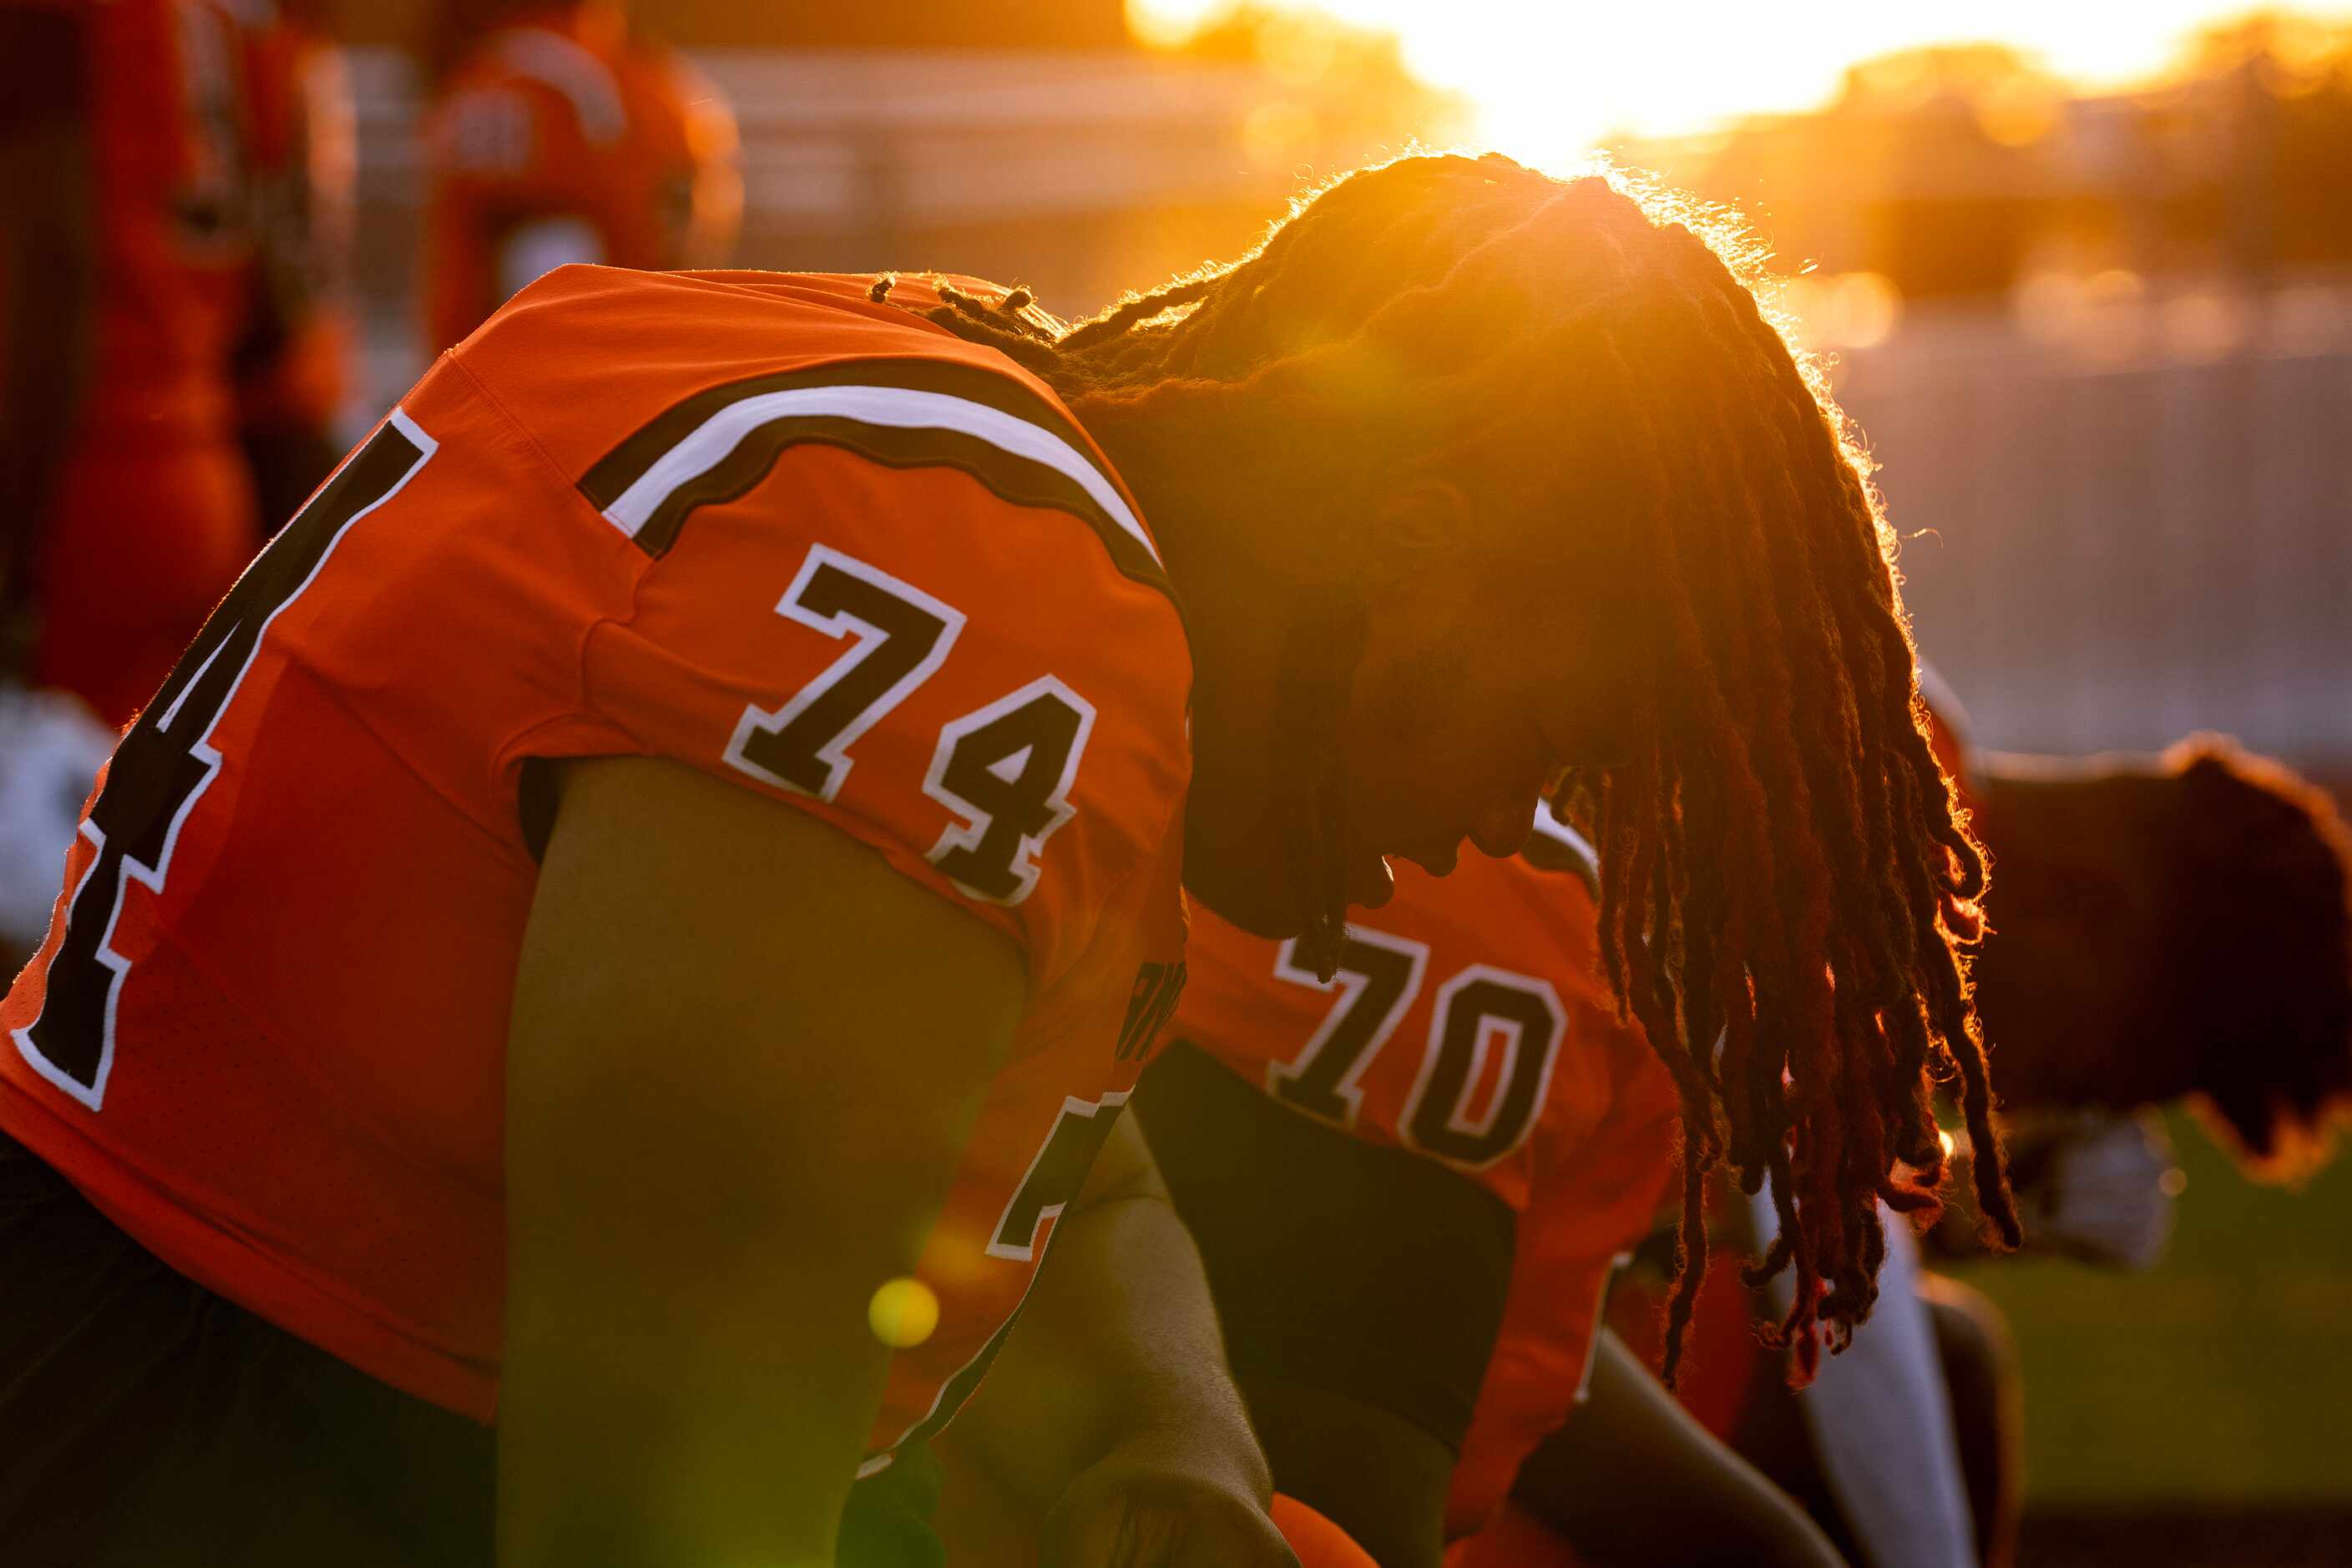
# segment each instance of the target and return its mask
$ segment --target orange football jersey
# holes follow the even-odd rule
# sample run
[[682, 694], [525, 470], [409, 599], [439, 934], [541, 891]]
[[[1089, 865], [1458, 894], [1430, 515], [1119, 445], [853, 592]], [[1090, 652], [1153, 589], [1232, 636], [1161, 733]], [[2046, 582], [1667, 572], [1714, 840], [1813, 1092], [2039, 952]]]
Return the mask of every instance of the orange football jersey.
[[501, 245], [514, 227], [538, 219], [572, 219], [593, 234], [596, 254], [564, 257], [643, 269], [725, 266], [741, 212], [737, 133], [731, 110], [716, 87], [676, 54], [629, 33], [617, 16], [597, 7], [557, 5], [488, 32], [453, 71], [429, 114], [423, 139], [428, 164], [425, 301], [427, 336], [434, 350], [457, 342], [486, 318], [522, 279], [502, 279]]
[[1356, 911], [1338, 977], [1327, 985], [1298, 963], [1293, 944], [1253, 938], [1203, 910], [1195, 914], [1187, 987], [1171, 1034], [1200, 1047], [1283, 1104], [1370, 1142], [1414, 1150], [1490, 1190], [1518, 1215], [1511, 1285], [1499, 1335], [1465, 1444], [1448, 1516], [1454, 1534], [1474, 1527], [1501, 1500], [1522, 1456], [1565, 1417], [1580, 1390], [1607, 1280], [1619, 1252], [1646, 1235], [1671, 1171], [1678, 1111], [1671, 1080], [1635, 1024], [1622, 1022], [1599, 969], [1597, 876], [1588, 847], [1544, 813], [1526, 854], [1507, 861], [1469, 855], [1444, 879], [1400, 862], [1394, 900], [1381, 910]]
[[544, 759], [631, 753], [673, 758], [818, 816], [1024, 944], [1031, 999], [919, 1268], [943, 1307], [936, 1333], [894, 1359], [867, 1468], [951, 1416], [1014, 1315], [1054, 1226], [1118, 1114], [1182, 974], [1181, 826], [1191, 660], [1152, 541], [1107, 461], [1045, 386], [998, 354], [865, 295], [871, 279], [752, 273], [660, 275], [575, 266], [545, 278], [432, 369], [246, 574], [117, 751], [90, 800], [47, 941], [0, 1009], [0, 1122], [172, 1267], [389, 1384], [480, 1420], [495, 1415], [501, 1328], [503, 1057], [515, 963], [534, 890]]
[[241, 81], [245, 33], [226, 7], [194, 0], [120, 0], [65, 6], [83, 26], [82, 120], [93, 163], [88, 195], [95, 226], [93, 357], [70, 438], [61, 453], [38, 531], [41, 639], [33, 658], [35, 680], [71, 690], [118, 724], [152, 690], [258, 542], [249, 480], [235, 441], [229, 351], [245, 307], [244, 282], [253, 252], [247, 180], [250, 129]]
[[[330, 35], [280, 12], [248, 35], [245, 73], [251, 114], [257, 251], [251, 287], [256, 299], [236, 352], [240, 417], [247, 426], [328, 429], [352, 390], [354, 330], [343, 300], [355, 205], [355, 111], [343, 56]], [[283, 514], [263, 520], [271, 527], [285, 521]]]

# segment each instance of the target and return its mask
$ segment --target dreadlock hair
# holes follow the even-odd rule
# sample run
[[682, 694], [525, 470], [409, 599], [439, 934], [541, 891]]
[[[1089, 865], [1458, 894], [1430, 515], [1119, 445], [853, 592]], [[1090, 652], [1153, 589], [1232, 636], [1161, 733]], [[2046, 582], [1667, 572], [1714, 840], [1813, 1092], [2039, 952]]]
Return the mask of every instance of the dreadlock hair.
[[[1996, 1151], [1987, 1067], [1968, 974], [1986, 862], [1928, 743], [1886, 530], [1861, 454], [1820, 379], [1758, 302], [1761, 256], [1706, 214], [1607, 172], [1563, 182], [1496, 156], [1412, 155], [1344, 177], [1297, 203], [1255, 250], [1069, 326], [1044, 314], [1024, 289], [991, 301], [943, 285], [929, 320], [1000, 350], [1052, 385], [1083, 422], [1098, 414], [1140, 427], [1148, 416], [1216, 398], [1249, 416], [1223, 421], [1217, 463], [1292, 502], [1303, 454], [1311, 454], [1318, 516], [1363, 517], [1401, 478], [1444, 476], [1500, 534], [1484, 548], [1521, 577], [1567, 538], [1622, 531], [1618, 594], [1639, 602], [1631, 755], [1562, 778], [1552, 808], [1583, 826], [1603, 856], [1602, 963], [1622, 1007], [1637, 1016], [1682, 1095], [1683, 1215], [1664, 1372], [1671, 1384], [1704, 1264], [1706, 1174], [1727, 1157], [1750, 1194], [1771, 1176], [1781, 1233], [1750, 1282], [1794, 1268], [1794, 1307], [1768, 1339], [1792, 1347], [1791, 1381], [1813, 1375], [1826, 1321], [1834, 1350], [1870, 1312], [1885, 1245], [1879, 1201], [1926, 1223], [1944, 1173], [1928, 1080], [1954, 1080], [1977, 1148]], [[2016, 1245], [2018, 1225], [1998, 1154], [1975, 1163], [1980, 1209], [2000, 1244]]]
[[2189, 1044], [2199, 1091], [2250, 1168], [2259, 1175], [2292, 1179], [2308, 1173], [2328, 1152], [2330, 1124], [2352, 1109], [2352, 837], [2328, 795], [2280, 764], [2248, 752], [2226, 737], [2199, 734], [2171, 748], [2162, 760], [2166, 773], [2180, 780], [2182, 796], [2176, 817], [2163, 965], [2173, 1001], [2171, 1016]]

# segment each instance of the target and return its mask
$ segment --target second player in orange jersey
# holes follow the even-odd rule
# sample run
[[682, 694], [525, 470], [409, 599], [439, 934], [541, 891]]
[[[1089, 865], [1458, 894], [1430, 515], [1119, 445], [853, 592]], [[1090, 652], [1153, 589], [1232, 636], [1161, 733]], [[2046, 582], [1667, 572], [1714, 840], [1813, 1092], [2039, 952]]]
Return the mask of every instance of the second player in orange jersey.
[[429, 178], [424, 294], [428, 346], [436, 352], [463, 338], [515, 290], [553, 266], [580, 261], [656, 269], [726, 266], [740, 217], [741, 194], [735, 119], [719, 89], [680, 57], [634, 29], [623, 7], [611, 0], [495, 0], [437, 95], [423, 132]]
[[[1715, 1513], [1706, 1536], [1666, 1522], [1654, 1532], [1662, 1552], [1727, 1545], [1761, 1562], [1815, 1562], [1802, 1521], [1697, 1427], [1612, 1343], [1599, 1407], [1580, 1408], [1603, 1342], [1598, 1318], [1615, 1264], [1650, 1231], [1672, 1177], [1679, 1110], [1671, 1079], [1636, 1025], [1621, 1019], [1598, 966], [1598, 868], [1581, 837], [1544, 813], [1519, 858], [1467, 860], [1443, 879], [1405, 865], [1391, 902], [1352, 921], [1337, 977], [1325, 983], [1300, 963], [1296, 944], [1255, 938], [1211, 914], [1195, 911], [1182, 1000], [1133, 1104], [1208, 1268], [1233, 1363], [1282, 1489], [1337, 1520], [1383, 1564], [1435, 1563], [1444, 1542], [1472, 1535], [1494, 1519], [1527, 1454], [1573, 1416], [1675, 1466], [1639, 1481]], [[972, 1568], [1015, 1561], [1024, 1534], [961, 1453], [951, 1455], [952, 1565]]]
[[10, 589], [37, 617], [29, 678], [73, 692], [113, 726], [148, 698], [250, 554], [258, 540], [251, 481], [238, 447], [230, 360], [256, 252], [250, 200], [251, 104], [245, 91], [248, 22], [224, 5], [164, 0], [125, 0], [114, 5], [7, 7], [6, 93], [12, 100], [51, 103], [63, 141], [43, 158], [37, 184], [11, 188], [10, 249], [28, 240], [81, 247], [35, 271], [0, 263], [0, 280], [23, 327], [5, 333], [11, 356], [43, 348], [23, 391], [11, 390], [1, 442], [47, 470], [8, 500], [19, 579]]
[[1559, 1423], [1577, 1395], [1612, 1260], [1648, 1229], [1671, 1173], [1677, 1112], [1673, 1083], [1636, 1027], [1622, 1022], [1598, 971], [1596, 869], [1580, 840], [1546, 816], [1521, 858], [1466, 861], [1443, 879], [1404, 866], [1393, 901], [1351, 924], [1336, 978], [1324, 982], [1299, 962], [1295, 944], [1254, 938], [1209, 915], [1195, 919], [1185, 997], [1136, 1103], [1176, 1201], [1202, 1248], [1233, 1359], [1281, 1488], [1331, 1515], [1386, 1563], [1434, 1561], [1447, 1513], [1472, 1529], [1507, 1489], [1520, 1454]]
[[253, 474], [264, 532], [281, 528], [333, 468], [346, 442], [337, 435], [354, 381], [355, 330], [349, 294], [356, 193], [355, 110], [346, 65], [317, 0], [284, 0], [268, 25], [250, 34], [246, 71], [251, 113], [257, 251], [250, 291], [252, 301], [236, 353], [240, 437]]

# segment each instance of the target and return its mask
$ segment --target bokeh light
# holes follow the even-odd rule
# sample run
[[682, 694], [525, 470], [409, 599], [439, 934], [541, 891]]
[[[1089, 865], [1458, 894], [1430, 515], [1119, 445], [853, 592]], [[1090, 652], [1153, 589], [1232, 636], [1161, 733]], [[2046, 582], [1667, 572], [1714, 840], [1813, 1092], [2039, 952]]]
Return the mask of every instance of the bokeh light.
[[1875, 347], [1891, 337], [1902, 320], [1903, 297], [1890, 279], [1876, 272], [1855, 271], [1829, 276], [1809, 275], [1791, 279], [1781, 287], [1780, 304], [1794, 321], [1798, 336], [1810, 347], [1819, 350], [1856, 350]]
[[877, 1339], [894, 1349], [906, 1349], [923, 1344], [937, 1329], [940, 1310], [938, 1297], [929, 1286], [911, 1277], [898, 1277], [887, 1281], [875, 1291], [868, 1307], [869, 1324]]

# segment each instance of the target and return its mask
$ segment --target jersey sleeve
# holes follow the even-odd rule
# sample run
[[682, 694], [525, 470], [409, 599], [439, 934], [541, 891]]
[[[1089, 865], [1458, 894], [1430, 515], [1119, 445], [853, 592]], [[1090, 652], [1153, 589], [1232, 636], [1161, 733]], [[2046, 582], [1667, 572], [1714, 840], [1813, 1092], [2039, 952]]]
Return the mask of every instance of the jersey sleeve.
[[1148, 865], [1175, 820], [1189, 768], [1183, 720], [1191, 671], [1172, 603], [1121, 573], [1086, 522], [1055, 507], [1013, 504], [954, 462], [893, 467], [819, 439], [788, 446], [743, 492], [662, 524], [663, 542], [638, 578], [630, 614], [593, 627], [583, 654], [583, 694], [593, 711], [646, 753], [671, 757], [816, 816], [877, 851], [896, 870], [969, 909], [1024, 944], [1034, 984], [1051, 985], [1085, 950], [1124, 882]]

